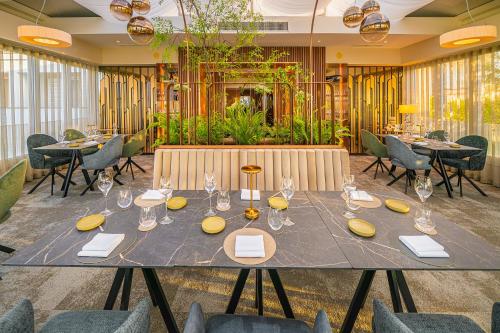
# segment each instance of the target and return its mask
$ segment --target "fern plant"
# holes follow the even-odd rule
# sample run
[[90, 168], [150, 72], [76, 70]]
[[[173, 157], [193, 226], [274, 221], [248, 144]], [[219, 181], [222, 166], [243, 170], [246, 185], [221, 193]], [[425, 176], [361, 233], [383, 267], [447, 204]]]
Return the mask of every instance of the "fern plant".
[[234, 139], [237, 144], [246, 145], [258, 144], [265, 136], [265, 117], [264, 113], [260, 111], [252, 112], [249, 106], [241, 103], [235, 103], [226, 108], [225, 131]]

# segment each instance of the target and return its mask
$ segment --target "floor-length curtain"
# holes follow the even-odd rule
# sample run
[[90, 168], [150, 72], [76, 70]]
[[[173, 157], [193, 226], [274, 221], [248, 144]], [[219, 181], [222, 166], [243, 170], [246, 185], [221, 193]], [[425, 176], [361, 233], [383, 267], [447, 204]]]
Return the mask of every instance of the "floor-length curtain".
[[489, 142], [487, 163], [483, 171], [479, 173], [474, 173], [474, 177], [482, 182], [500, 186], [500, 44], [451, 57], [404, 68], [403, 82], [404, 90], [404, 102], [410, 104], [416, 104], [419, 111], [413, 120], [427, 130], [444, 129], [449, 133], [451, 140], [456, 140], [463, 136], [475, 134], [486, 137]]
[[[98, 124], [97, 95], [97, 67], [68, 61], [31, 51], [0, 45], [0, 175], [19, 160], [27, 156], [26, 140], [29, 135], [35, 133], [43, 133], [56, 137], [67, 128], [83, 129], [89, 124]], [[35, 172], [28, 167], [27, 180], [39, 176], [41, 171]]]

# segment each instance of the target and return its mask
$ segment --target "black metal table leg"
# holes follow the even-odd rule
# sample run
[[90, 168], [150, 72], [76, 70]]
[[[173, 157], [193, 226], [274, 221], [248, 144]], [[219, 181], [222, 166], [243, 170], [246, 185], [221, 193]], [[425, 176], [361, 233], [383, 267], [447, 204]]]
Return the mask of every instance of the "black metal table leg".
[[388, 270], [386, 272], [392, 303], [394, 312], [397, 313], [403, 312], [400, 295], [397, 281], [395, 271]]
[[10, 254], [11, 253], [12, 253], [16, 250], [14, 249], [0, 244], [0, 251], [6, 253]]
[[247, 279], [250, 271], [250, 269], [241, 269], [239, 274], [228, 305], [226, 310], [226, 314], [234, 314], [240, 298]]
[[255, 303], [256, 307], [258, 310], [258, 315], [261, 316], [263, 315], [263, 297], [262, 276], [262, 269], [256, 269], [256, 288]]
[[153, 306], [157, 307], [157, 304], [153, 290], [151, 284], [150, 286], [150, 281], [147, 279], [145, 279], [146, 284], [148, 289]]
[[272, 281], [277, 294], [279, 300], [285, 314], [286, 318], [290, 318], [293, 319], [295, 318], [287, 296], [284, 289], [280, 278], [276, 269], [268, 269], [268, 272]]
[[70, 164], [67, 171], [65, 179], [63, 183], [64, 193], [63, 192], [63, 197], [66, 197], [69, 189], [69, 186], [71, 182], [72, 175], [74, 170], [74, 166], [77, 159], [77, 150], [73, 150]]
[[417, 311], [415, 304], [407, 284], [403, 273], [401, 270], [398, 270], [394, 271], [402, 298], [403, 298], [407, 311], [410, 312], [416, 313]]
[[439, 153], [440, 152], [436, 151], [436, 159], [439, 165], [441, 172], [446, 188], [448, 195], [451, 198], [453, 198], [452, 189], [446, 170]]
[[363, 271], [363, 272], [359, 282], [353, 298], [351, 302], [347, 313], [341, 328], [340, 331], [342, 333], [349, 333], [351, 332], [360, 310], [369, 291], [376, 271], [372, 270]]
[[128, 310], [132, 280], [133, 276], [133, 269], [131, 268], [127, 268], [125, 272], [125, 274], [122, 292], [121, 297], [120, 310]]
[[[84, 176], [86, 182], [88, 186], [89, 185], [91, 184], [91, 179], [89, 175], [87, 170], [82, 168], [82, 172]], [[83, 165], [83, 158], [81, 153], [78, 149], [76, 152], [77, 159], [79, 163], [79, 165]], [[91, 192], [92, 191], [94, 191], [94, 189], [92, 185], [90, 187]]]
[[116, 273], [110, 290], [104, 307], [104, 310], [112, 310], [116, 301], [119, 292], [123, 281], [126, 269], [124, 268], [118, 268], [117, 272]]
[[179, 330], [163, 290], [162, 288], [155, 270], [151, 268], [143, 268], [142, 270], [145, 278], [148, 282], [153, 292], [154, 298], [159, 308], [166, 326], [169, 333], [179, 333]]

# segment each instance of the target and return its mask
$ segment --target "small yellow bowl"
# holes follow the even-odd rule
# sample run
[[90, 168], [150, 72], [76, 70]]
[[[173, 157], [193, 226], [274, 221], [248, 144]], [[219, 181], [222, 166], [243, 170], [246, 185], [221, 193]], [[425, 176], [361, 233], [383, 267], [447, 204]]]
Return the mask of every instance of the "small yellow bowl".
[[287, 201], [284, 198], [280, 197], [272, 197], [268, 199], [269, 206], [274, 209], [281, 210], [287, 209], [288, 205]]
[[450, 144], [449, 147], [454, 148], [459, 148], [462, 146], [459, 144]]
[[76, 226], [77, 230], [83, 231], [87, 231], [92, 230], [98, 227], [104, 223], [105, 222], [105, 218], [103, 215], [99, 214], [92, 214], [94, 215], [89, 215], [82, 218], [77, 222]]
[[77, 143], [81, 143], [85, 142], [85, 139], [81, 138], [83, 139], [78, 139], [73, 142]]
[[81, 146], [77, 143], [72, 143], [68, 144], [68, 147], [75, 148]]
[[218, 216], [212, 216], [205, 218], [202, 222], [202, 229], [205, 233], [212, 234], [216, 234], [222, 232], [225, 228], [225, 221], [222, 217]]
[[394, 199], [386, 199], [385, 202], [386, 207], [396, 212], [407, 214], [410, 210], [410, 207], [407, 202], [406, 202], [402, 200]]
[[187, 199], [179, 196], [180, 197], [172, 197], [172, 198], [168, 200], [168, 206], [167, 204], [168, 209], [175, 210], [181, 209], [185, 207], [187, 204]]
[[413, 141], [417, 142], [421, 142], [424, 141], [424, 138], [418, 137], [413, 139], [415, 140]]
[[374, 225], [362, 219], [356, 218], [348, 220], [348, 224], [349, 230], [359, 236], [364, 237], [372, 237], [374, 236], [376, 231]]

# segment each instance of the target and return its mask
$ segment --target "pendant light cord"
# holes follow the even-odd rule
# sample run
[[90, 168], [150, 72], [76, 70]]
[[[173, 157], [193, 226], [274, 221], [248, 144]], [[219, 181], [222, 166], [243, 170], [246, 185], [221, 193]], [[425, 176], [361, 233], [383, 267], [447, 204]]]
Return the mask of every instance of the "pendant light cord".
[[471, 22], [474, 22], [474, 20], [471, 14], [469, 5], [469, 1], [468, 0], [464, 0], [466, 1], [466, 6], [468, 14], [471, 20]]
[[42, 7], [39, 12], [36, 20], [35, 24], [38, 25], [38, 22], [42, 13], [42, 12], [44, 9], [46, 2], [46, 0], [44, 0], [43, 3]]

